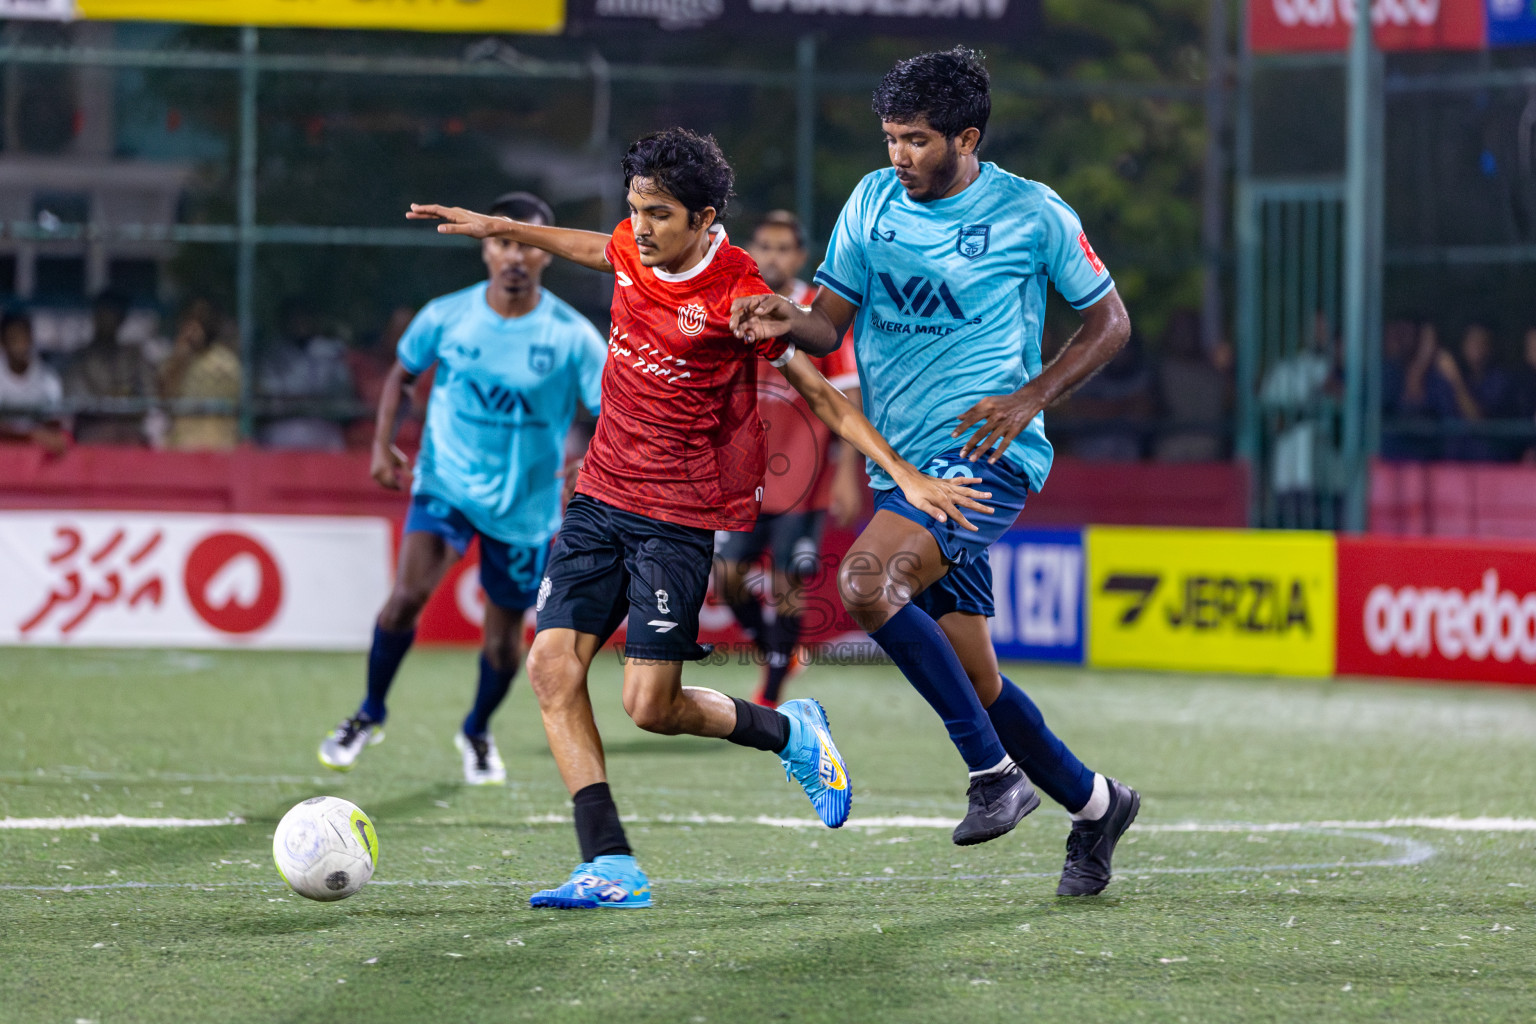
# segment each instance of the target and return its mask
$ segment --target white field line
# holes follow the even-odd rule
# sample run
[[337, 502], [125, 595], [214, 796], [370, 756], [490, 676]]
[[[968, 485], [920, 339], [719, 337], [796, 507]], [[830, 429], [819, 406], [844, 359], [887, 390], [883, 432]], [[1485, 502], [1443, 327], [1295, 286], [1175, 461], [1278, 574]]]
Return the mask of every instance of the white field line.
[[[1175, 833], [1239, 833], [1337, 830], [1370, 830], [1406, 828], [1469, 832], [1536, 832], [1536, 818], [1453, 817], [1400, 818], [1365, 821], [1334, 820], [1284, 823], [1215, 823], [1193, 822], [1133, 825], [1135, 831]], [[762, 816], [743, 818], [721, 815], [661, 815], [652, 817], [622, 816], [622, 822], [644, 825], [723, 825], [746, 824], [786, 828], [824, 828], [818, 819]], [[852, 829], [899, 828], [952, 830], [957, 821], [953, 818], [898, 815], [850, 819], [844, 827]], [[530, 825], [571, 824], [570, 815], [543, 814], [522, 818], [521, 823]], [[420, 819], [412, 823], [433, 824], [432, 819]]]
[[215, 819], [196, 819], [169, 817], [151, 818], [128, 817], [120, 814], [110, 817], [99, 817], [87, 816], [40, 818], [0, 818], [0, 830], [45, 830], [50, 831], [76, 829], [117, 828], [177, 828], [225, 826], [246, 824], [245, 818], [231, 817]]
[[[1435, 855], [1435, 847], [1423, 841], [1376, 832], [1348, 830], [1297, 823], [1243, 826], [1225, 822], [1204, 828], [1197, 823], [1186, 823], [1167, 831], [1224, 833], [1290, 831], [1372, 842], [1394, 853], [1390, 856], [1366, 860], [1199, 867], [1148, 867], [1123, 865], [1115, 876], [1120, 879], [1166, 875], [1263, 874], [1274, 872], [1337, 871], [1346, 869], [1407, 867], [1423, 863]], [[659, 878], [654, 881], [663, 885], [734, 886], [801, 885], [818, 887], [850, 883], [920, 882], [925, 883], [987, 882], [1055, 878], [1057, 872], [1010, 872], [981, 874], [723, 878], [709, 879]], [[128, 881], [102, 884], [0, 885], [0, 892], [80, 892], [152, 889], [174, 889], [213, 891], [223, 889], [281, 889], [275, 882], [149, 883]], [[546, 884], [550, 880], [379, 880], [371, 885], [431, 888], [485, 887], [498, 888], [523, 888]]]

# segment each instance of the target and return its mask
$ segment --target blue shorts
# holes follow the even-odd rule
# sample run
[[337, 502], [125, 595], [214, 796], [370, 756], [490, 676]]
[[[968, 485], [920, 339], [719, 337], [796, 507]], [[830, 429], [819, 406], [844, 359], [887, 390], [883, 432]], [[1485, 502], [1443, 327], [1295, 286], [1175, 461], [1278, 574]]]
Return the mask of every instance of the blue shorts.
[[935, 539], [949, 568], [945, 576], [912, 599], [914, 604], [936, 619], [953, 611], [992, 616], [994, 612], [992, 576], [987, 550], [1019, 519], [1030, 491], [1027, 475], [1005, 458], [992, 465], [981, 459], [973, 463], [960, 456], [960, 442], [921, 468], [927, 475], [938, 477], [981, 477], [983, 482], [970, 486], [993, 496], [981, 502], [996, 510], [990, 515], [966, 510], [966, 516], [979, 530], [970, 531], [951, 521], [941, 523], [909, 503], [898, 487], [875, 492], [875, 509], [892, 512], [925, 527]]
[[404, 526], [404, 533], [421, 532], [436, 535], [444, 540], [462, 557], [477, 535], [480, 541], [480, 581], [488, 601], [501, 608], [521, 612], [535, 603], [539, 581], [543, 574], [550, 546], [546, 543], [532, 546], [514, 545], [479, 533], [461, 511], [442, 500], [425, 494], [412, 495], [412, 501]]
[[538, 596], [536, 629], [566, 628], [593, 635], [605, 642], [627, 618], [626, 657], [660, 661], [699, 661], [711, 652], [697, 642], [700, 610], [704, 602], [712, 566], [714, 531], [664, 522], [616, 508], [584, 494], [576, 494], [567, 507]]

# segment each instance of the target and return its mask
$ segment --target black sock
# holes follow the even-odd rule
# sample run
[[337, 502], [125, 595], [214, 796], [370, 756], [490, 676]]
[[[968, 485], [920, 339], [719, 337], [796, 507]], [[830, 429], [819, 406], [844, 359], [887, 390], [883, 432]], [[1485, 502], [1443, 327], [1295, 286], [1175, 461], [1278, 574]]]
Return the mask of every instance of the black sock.
[[784, 679], [789, 672], [795, 648], [800, 635], [800, 618], [796, 615], [780, 615], [766, 632], [767, 674], [763, 691], [764, 698], [777, 704]]
[[585, 787], [573, 795], [575, 825], [583, 862], [593, 862], [598, 856], [632, 854], [607, 782], [600, 782]]
[[765, 650], [764, 639], [764, 621], [761, 607], [752, 595], [744, 592], [735, 600], [730, 603], [730, 607], [738, 623], [760, 650]]
[[733, 743], [777, 754], [787, 746], [790, 738], [790, 723], [786, 716], [773, 709], [762, 707], [741, 699], [732, 697], [737, 713], [736, 726], [726, 738]]

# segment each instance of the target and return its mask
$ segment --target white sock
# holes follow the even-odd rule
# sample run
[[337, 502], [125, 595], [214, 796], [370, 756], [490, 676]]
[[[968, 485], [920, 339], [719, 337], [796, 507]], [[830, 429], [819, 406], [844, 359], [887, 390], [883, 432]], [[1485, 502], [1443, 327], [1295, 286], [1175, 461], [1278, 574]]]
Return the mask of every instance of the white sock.
[[978, 771], [969, 772], [969, 778], [974, 779], [1007, 770], [1013, 763], [1010, 757], [1005, 756], [1003, 760], [993, 767]]
[[1072, 812], [1070, 816], [1074, 820], [1080, 820], [1091, 821], [1100, 819], [1107, 811], [1109, 804], [1109, 793], [1105, 777], [1101, 774], [1095, 773], [1091, 796], [1086, 804], [1078, 812]]

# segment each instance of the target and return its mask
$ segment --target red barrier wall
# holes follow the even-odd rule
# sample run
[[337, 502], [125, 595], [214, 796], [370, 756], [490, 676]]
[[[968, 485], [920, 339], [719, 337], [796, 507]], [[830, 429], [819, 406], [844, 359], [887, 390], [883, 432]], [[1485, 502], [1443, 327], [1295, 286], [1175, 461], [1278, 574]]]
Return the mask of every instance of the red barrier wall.
[[[28, 445], [0, 445], [0, 508], [150, 510], [237, 513], [381, 516], [400, 526], [406, 510], [406, 496], [380, 488], [369, 478], [367, 453], [326, 454], [245, 448], [225, 453], [156, 452], [144, 449], [80, 446], [53, 460]], [[1108, 524], [1240, 527], [1245, 525], [1247, 478], [1243, 466], [1225, 463], [1181, 465], [1097, 463], [1058, 459], [1045, 492], [1031, 498], [1023, 520], [1028, 525], [1102, 523]], [[418, 636], [427, 641], [474, 642], [479, 638], [474, 607], [480, 596], [463, 574], [476, 570], [473, 557], [456, 564], [424, 612]], [[808, 639], [828, 639], [853, 628], [837, 598], [834, 573], [825, 571], [813, 589], [819, 627], [808, 630]], [[832, 566], [850, 544], [854, 534], [828, 526], [824, 548]], [[740, 639], [720, 608], [710, 633], [712, 639]]]
[[1536, 466], [1465, 463], [1412, 463], [1376, 462], [1372, 467], [1369, 514], [1369, 532], [1378, 535], [1500, 538], [1536, 540]]

